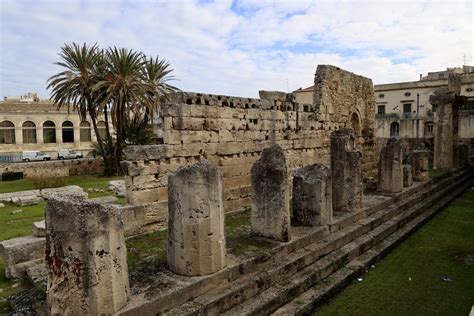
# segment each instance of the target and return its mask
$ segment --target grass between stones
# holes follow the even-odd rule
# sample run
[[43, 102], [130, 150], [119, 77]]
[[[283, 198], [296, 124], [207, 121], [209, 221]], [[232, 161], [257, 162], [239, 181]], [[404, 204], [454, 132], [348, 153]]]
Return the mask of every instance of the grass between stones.
[[346, 289], [315, 313], [319, 315], [468, 315], [474, 302], [474, 189], [472, 187], [394, 250], [373, 269], [362, 276], [363, 282], [355, 281]]
[[[126, 241], [127, 245], [127, 257], [129, 272], [133, 272], [146, 264], [148, 266], [152, 265], [156, 267], [167, 262], [167, 229], [146, 234], [141, 235], [131, 238]], [[236, 256], [243, 256], [252, 254], [259, 250], [271, 245], [270, 243], [252, 237], [250, 231], [250, 210], [237, 213], [227, 214], [225, 218], [225, 228], [227, 252]]]

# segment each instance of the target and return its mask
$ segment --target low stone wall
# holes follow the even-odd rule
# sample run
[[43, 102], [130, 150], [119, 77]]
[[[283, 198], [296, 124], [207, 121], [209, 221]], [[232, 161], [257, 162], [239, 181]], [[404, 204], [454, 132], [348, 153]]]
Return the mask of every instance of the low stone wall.
[[50, 177], [67, 176], [87, 174], [95, 174], [103, 172], [103, 163], [102, 159], [86, 158], [84, 159], [60, 160], [33, 162], [27, 162], [0, 164], [0, 173], [11, 171], [18, 172], [23, 172], [26, 178], [37, 177]]

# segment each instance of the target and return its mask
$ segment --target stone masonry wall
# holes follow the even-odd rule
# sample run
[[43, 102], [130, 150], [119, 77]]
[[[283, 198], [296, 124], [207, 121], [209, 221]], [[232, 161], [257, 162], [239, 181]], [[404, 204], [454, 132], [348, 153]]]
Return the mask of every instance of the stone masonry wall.
[[[167, 212], [167, 175], [186, 164], [194, 163], [202, 158], [208, 159], [218, 166], [223, 176], [224, 196], [224, 210], [230, 211], [250, 206], [250, 169], [259, 158], [262, 150], [276, 144], [284, 149], [289, 179], [295, 170], [304, 166], [316, 163], [329, 166], [329, 156], [330, 134], [333, 130], [343, 127], [350, 126], [349, 115], [357, 112], [366, 131], [372, 127], [375, 121], [373, 114], [373, 88], [370, 79], [358, 76], [331, 66], [325, 66], [330, 68], [329, 77], [324, 76], [332, 86], [324, 90], [335, 98], [340, 94], [343, 102], [333, 104], [334, 116], [329, 116], [329, 120], [322, 120], [314, 105], [296, 103], [293, 95], [281, 92], [261, 91], [258, 99], [196, 93], [180, 92], [173, 95], [168, 103], [162, 106], [163, 134], [164, 145], [130, 146], [125, 149], [122, 165], [124, 169], [128, 203], [135, 204], [158, 202], [160, 212]], [[364, 165], [368, 168], [375, 159], [372, 147], [367, 145], [362, 148], [364, 159], [370, 162]], [[353, 88], [332, 87], [341, 77], [345, 78], [339, 85], [353, 85]], [[356, 99], [343, 94], [361, 90]], [[362, 135], [359, 140], [364, 146], [366, 141]], [[320, 103], [325, 104], [332, 101], [324, 99]], [[368, 137], [367, 142], [372, 142], [373, 138]], [[364, 100], [363, 93], [367, 93]]]

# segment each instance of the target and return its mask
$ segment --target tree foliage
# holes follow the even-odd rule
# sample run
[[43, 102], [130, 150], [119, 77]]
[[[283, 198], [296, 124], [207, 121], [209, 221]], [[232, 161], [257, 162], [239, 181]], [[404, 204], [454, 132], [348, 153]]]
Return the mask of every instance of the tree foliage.
[[[151, 140], [151, 132], [150, 123], [158, 112], [160, 104], [165, 101], [170, 93], [179, 89], [168, 83], [175, 78], [171, 75], [173, 70], [165, 59], [149, 57], [140, 52], [124, 48], [110, 47], [104, 50], [95, 45], [71, 43], [64, 46], [59, 54], [60, 60], [56, 65], [61, 66], [64, 70], [49, 78], [47, 88], [51, 90], [51, 100], [59, 107], [63, 106], [72, 107], [80, 116], [83, 121], [89, 115], [97, 138], [97, 150], [104, 160], [106, 175], [117, 174], [124, 145], [133, 143], [142, 144]], [[97, 123], [101, 117], [106, 121], [106, 131], [104, 139], [99, 134]], [[114, 134], [109, 128], [109, 122], [114, 128]]]

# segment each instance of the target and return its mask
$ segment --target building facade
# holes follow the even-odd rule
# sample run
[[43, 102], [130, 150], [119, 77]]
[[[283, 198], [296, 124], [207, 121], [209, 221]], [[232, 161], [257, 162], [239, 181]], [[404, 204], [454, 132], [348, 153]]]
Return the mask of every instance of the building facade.
[[[29, 150], [38, 150], [50, 154], [53, 160], [56, 156], [57, 149], [73, 149], [81, 153], [85, 156], [92, 155], [93, 144], [97, 139], [90, 118], [82, 122], [77, 112], [63, 108], [60, 109], [55, 105], [48, 101], [41, 101], [37, 99], [25, 101], [13, 100], [7, 98], [0, 103], [0, 156], [7, 157], [18, 157], [22, 151]], [[104, 121], [98, 121], [99, 133], [105, 133], [106, 125]]]
[[[374, 89], [376, 104], [376, 121], [375, 136], [380, 139], [387, 139], [393, 136], [404, 138], [423, 139], [432, 139], [436, 122], [436, 109], [430, 104], [429, 98], [437, 88], [447, 86], [449, 74], [458, 74], [461, 78], [461, 92], [469, 101], [461, 108], [459, 122], [459, 137], [465, 139], [474, 139], [474, 66], [465, 66], [461, 68], [449, 68], [445, 71], [431, 72], [425, 77], [420, 77], [419, 81], [374, 85]], [[297, 102], [302, 103], [312, 103], [314, 91], [314, 86], [293, 91]]]

